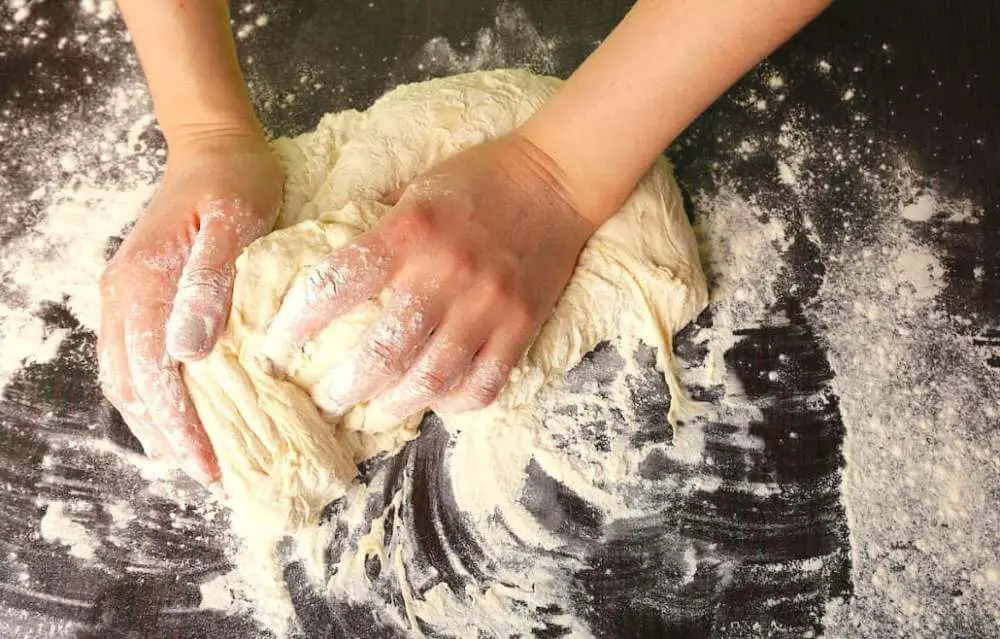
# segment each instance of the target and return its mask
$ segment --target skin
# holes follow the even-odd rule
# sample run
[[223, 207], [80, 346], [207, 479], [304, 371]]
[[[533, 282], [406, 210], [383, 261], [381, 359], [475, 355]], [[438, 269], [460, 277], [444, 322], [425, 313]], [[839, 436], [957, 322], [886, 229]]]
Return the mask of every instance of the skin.
[[[512, 134], [465, 151], [416, 179], [400, 194], [384, 195], [395, 202], [392, 212], [354, 243], [335, 252], [293, 286], [268, 332], [265, 350], [278, 366], [332, 320], [385, 289], [393, 293], [387, 308], [348, 358], [328, 374], [317, 402], [333, 414], [357, 402], [371, 400], [383, 410], [402, 416], [430, 407], [446, 412], [482, 408], [495, 399], [517, 361], [552, 310], [589, 235], [617, 210], [655, 158], [695, 117], [747, 71], [821, 12], [831, 0], [639, 0], [622, 22], [544, 107]], [[214, 454], [180, 378], [179, 362], [201, 359], [211, 351], [228, 315], [236, 257], [247, 244], [270, 230], [281, 198], [282, 171], [271, 155], [248, 98], [237, 61], [224, 0], [118, 0], [138, 51], [168, 147], [168, 165], [159, 191], [103, 275], [99, 353], [104, 389], [150, 455], [174, 457], [191, 476], [206, 485], [220, 478]]]

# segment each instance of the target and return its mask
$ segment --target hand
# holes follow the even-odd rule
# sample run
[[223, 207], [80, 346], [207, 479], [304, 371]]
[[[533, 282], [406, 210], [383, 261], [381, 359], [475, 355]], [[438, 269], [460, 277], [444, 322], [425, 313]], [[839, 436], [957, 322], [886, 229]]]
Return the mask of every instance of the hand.
[[265, 349], [280, 369], [293, 353], [334, 319], [388, 289], [392, 295], [378, 320], [367, 329], [352, 354], [331, 370], [313, 393], [315, 401], [332, 414], [378, 396], [375, 405], [400, 419], [430, 406], [449, 413], [487, 406], [495, 399], [514, 367], [555, 304], [572, 273], [581, 248], [594, 230], [574, 209], [560, 183], [558, 169], [538, 147], [517, 133], [462, 152], [411, 182], [391, 212], [353, 243], [334, 252], [293, 285], [269, 329]]
[[177, 361], [203, 359], [212, 349], [226, 323], [232, 291], [235, 260], [245, 246], [271, 228], [279, 206], [283, 179], [282, 172], [260, 133], [200, 136], [171, 148], [163, 181], [148, 207], [103, 274], [101, 282], [101, 321], [98, 349], [103, 389], [150, 456], [174, 457], [188, 474], [205, 485], [217, 479], [219, 473], [214, 454], [181, 378]]

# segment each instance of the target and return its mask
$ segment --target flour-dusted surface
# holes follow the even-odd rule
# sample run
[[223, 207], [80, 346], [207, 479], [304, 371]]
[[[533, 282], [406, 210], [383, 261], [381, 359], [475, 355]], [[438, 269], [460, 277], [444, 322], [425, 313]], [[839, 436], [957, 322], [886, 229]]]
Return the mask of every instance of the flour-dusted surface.
[[[553, 553], [497, 564], [491, 550], [512, 548], [503, 530], [453, 517], [459, 505], [436, 468], [467, 459], [432, 422], [399, 457], [361, 468], [362, 491], [331, 509], [327, 526], [283, 552], [291, 561], [277, 580], [236, 557], [224, 514], [202, 491], [128, 451], [137, 446], [96, 393], [84, 282], [116, 243], [103, 236], [134, 217], [158, 175], [161, 145], [119, 23], [93, 3], [0, 2], [0, 187], [1, 333], [21, 317], [16, 341], [3, 340], [2, 461], [0, 623], [17, 636], [201, 634], [224, 637], [266, 636], [292, 612], [310, 635], [373, 636], [372, 597], [386, 622], [408, 629], [419, 608], [421, 627], [451, 628], [462, 637], [469, 603], [502, 634], [534, 613], [532, 626], [612, 637], [662, 619], [689, 636], [996, 636], [996, 414], [998, 266], [995, 115], [975, 111], [989, 85], [977, 24], [990, 25], [976, 5], [958, 16], [922, 2], [904, 15], [885, 7], [835, 3], [831, 13], [723, 99], [671, 151], [688, 192], [713, 295], [709, 313], [677, 341], [688, 388], [717, 409], [664, 441], [666, 396], [648, 350], [627, 358], [604, 347], [582, 365], [547, 416], [579, 455], [578, 473], [553, 484], [546, 460], [532, 469], [522, 525], [539, 525], [561, 544]], [[281, 133], [312, 129], [320, 113], [364, 106], [392, 85], [479, 66], [535, 65], [536, 70], [564, 76], [616, 17], [609, 4], [592, 3], [584, 13], [564, 3], [425, 3], [426, 11], [403, 14], [395, 1], [357, 5], [258, 2], [233, 9], [245, 60], [268, 125]], [[528, 571], [555, 577], [532, 597], [558, 603], [517, 617], [502, 614]], [[247, 582], [281, 587], [263, 608], [241, 595]], [[616, 528], [594, 515], [590, 502], [619, 508]], [[92, 561], [71, 554], [81, 538], [94, 542]], [[489, 586], [460, 598], [469, 581]], [[309, 583], [325, 583], [328, 595], [319, 597]]]

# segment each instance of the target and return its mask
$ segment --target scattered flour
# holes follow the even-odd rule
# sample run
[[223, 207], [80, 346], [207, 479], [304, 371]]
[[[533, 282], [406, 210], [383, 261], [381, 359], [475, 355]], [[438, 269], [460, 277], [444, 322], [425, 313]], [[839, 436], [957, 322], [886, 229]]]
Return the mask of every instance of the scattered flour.
[[219, 575], [210, 580], [204, 582], [199, 586], [200, 596], [201, 597], [200, 608], [213, 610], [228, 611], [232, 609], [235, 603], [232, 581], [227, 575]]
[[899, 213], [908, 220], [916, 222], [925, 222], [929, 220], [934, 216], [937, 203], [932, 193], [922, 193], [912, 202], [905, 204]]
[[551, 37], [545, 37], [540, 33], [523, 8], [513, 2], [504, 2], [498, 7], [492, 26], [480, 29], [473, 42], [450, 43], [445, 37], [431, 38], [416, 57], [416, 67], [433, 75], [453, 74], [470, 71], [517, 66], [526, 66], [539, 73], [554, 73], [556, 66], [556, 52], [559, 46], [559, 39]]
[[1000, 584], [990, 578], [1000, 567], [1000, 532], [998, 528], [1000, 445], [995, 430], [1000, 410], [998, 370], [988, 366], [983, 353], [959, 329], [938, 298], [945, 289], [945, 268], [937, 251], [919, 238], [906, 222], [929, 222], [926, 213], [897, 216], [890, 201], [874, 210], [880, 226], [868, 239], [859, 238], [829, 257], [827, 274], [812, 314], [825, 328], [831, 362], [837, 374], [833, 382], [847, 429], [844, 493], [852, 534], [854, 599], [831, 602], [825, 622], [830, 636], [996, 636], [1000, 629]]
[[0, 391], [8, 383], [15, 372], [28, 365], [45, 363], [55, 358], [63, 340], [69, 333], [68, 329], [48, 328], [41, 318], [26, 311], [16, 308], [0, 306], [0, 362]]
[[[934, 241], [931, 231], [948, 232], [949, 225], [979, 224], [984, 209], [967, 198], [947, 196], [905, 160], [905, 153], [890, 141], [878, 140], [862, 127], [832, 136], [793, 111], [782, 128], [774, 150], [779, 182], [793, 195], [791, 200], [770, 199], [760, 213], [788, 227], [801, 226], [803, 237], [818, 250], [823, 272], [817, 293], [806, 306], [806, 315], [824, 339], [835, 375], [832, 383], [846, 430], [843, 496], [851, 530], [853, 598], [831, 601], [823, 624], [829, 637], [930, 636], [996, 636], [1000, 631], [1000, 587], [994, 578], [1000, 565], [1000, 480], [1000, 440], [994, 435], [1000, 412], [1000, 374], [987, 364], [987, 353], [969, 333], [969, 320], [945, 305], [949, 276], [945, 253]], [[839, 190], [849, 195], [843, 224], [829, 225], [822, 218]], [[809, 279], [799, 275], [792, 287], [809, 286]], [[855, 228], [845, 220], [861, 221], [866, 228]], [[738, 267], [739, 260], [725, 260], [726, 267]]]
[[697, 338], [710, 348], [704, 371], [705, 378], [696, 381], [706, 385], [716, 385], [728, 380], [732, 384], [738, 383], [725, 377], [726, 367], [722, 358], [739, 338], [734, 332], [764, 322], [777, 300], [775, 286], [780, 270], [775, 266], [784, 263], [788, 240], [783, 220], [775, 215], [766, 220], [760, 208], [732, 193], [723, 192], [709, 196], [702, 193], [694, 199], [699, 216], [695, 228], [710, 286], [709, 294], [712, 305], [712, 327], [701, 329]]
[[[47, 504], [45, 512], [40, 521], [39, 526], [41, 537], [48, 542], [68, 546], [68, 551], [70, 555], [86, 561], [94, 560], [99, 544], [86, 527], [72, 518], [72, 507], [65, 502], [59, 501], [52, 501]], [[84, 502], [84, 506], [91, 506]]]
[[107, 503], [106, 510], [111, 518], [111, 526], [116, 529], [125, 529], [132, 521], [136, 520], [137, 515], [132, 505], [125, 501], [121, 500], [118, 500]]
[[28, 0], [8, 0], [7, 5], [8, 10], [10, 12], [10, 19], [17, 23], [23, 22], [29, 18], [31, 14], [31, 7]]
[[114, 0], [80, 0], [79, 5], [82, 12], [95, 18], [101, 21], [108, 21], [117, 14], [116, 5]]
[[[704, 262], [712, 282], [713, 324], [694, 335], [710, 352], [704, 365], [681, 372], [688, 384], [722, 384], [733, 410], [743, 410], [737, 383], [725, 375], [721, 357], [736, 339], [733, 331], [760, 323], [788, 284], [780, 271], [799, 241], [814, 247], [822, 267], [814, 297], [804, 311], [827, 345], [846, 433], [843, 496], [851, 531], [853, 597], [829, 602], [823, 622], [826, 634], [833, 637], [936, 636], [1000, 636], [1000, 480], [1000, 443], [995, 433], [1000, 414], [999, 375], [946, 301], [950, 276], [947, 256], [927, 232], [948, 225], [981, 224], [984, 209], [974, 201], [946, 196], [930, 180], [908, 165], [894, 144], [875, 140], [861, 128], [833, 133], [814, 126], [804, 114], [791, 112], [773, 144], [755, 139], [739, 149], [745, 160], [768, 156], [776, 163], [773, 183], [742, 191], [734, 187], [727, 166], [714, 167], [720, 191], [694, 193]], [[0, 391], [21, 368], [55, 358], [67, 330], [47, 328], [40, 315], [47, 304], [66, 305], [87, 328], [96, 326], [96, 284], [111, 237], [135, 217], [154, 187], [162, 162], [151, 141], [154, 131], [144, 88], [134, 74], [84, 103], [73, 103], [50, 114], [0, 118], [0, 144], [20, 151], [0, 158], [0, 365]], [[464, 44], [432, 39], [417, 59], [428, 71], [442, 73], [526, 63], [543, 72], [552, 69], [555, 41], [542, 37], [517, 5], [507, 5], [494, 24]], [[79, 520], [76, 502], [47, 503], [38, 528], [43, 539], [85, 562], [93, 561], [101, 545]], [[255, 584], [280, 584], [279, 576], [262, 572], [251, 554], [236, 557], [239, 569], [201, 584], [202, 608], [230, 611], [252, 606], [240, 593]], [[80, 0], [78, 7], [95, 27], [64, 39], [58, 48], [107, 48], [115, 9], [111, 0]], [[461, 629], [467, 596], [438, 586], [422, 594], [421, 616]], [[598, 451], [583, 450], [574, 485], [612, 486], [630, 476], [633, 461], [623, 454], [621, 465], [592, 466]], [[179, 503], [201, 499], [164, 482], [165, 472], [107, 444], [107, 456], [140, 468], [156, 495]], [[48, 28], [33, 22], [33, 0], [7, 0], [2, 21], [27, 37], [26, 47], [45, 40]], [[849, 196], [857, 220], [866, 220], [867, 228], [829, 227], [817, 197], [841, 189]], [[476, 596], [476, 612], [510, 630], [525, 630], [499, 606], [512, 595], [498, 588]], [[767, 73], [760, 92], [740, 102], [763, 118], [772, 115], [773, 96], [788, 88], [781, 74]], [[689, 467], [704, 463], [703, 430], [694, 423], [669, 452]], [[353, 592], [367, 584], [362, 563], [345, 563], [339, 579], [324, 585], [333, 593]], [[335, 531], [322, 525], [311, 539], [296, 540], [317, 576], [323, 549]], [[280, 627], [290, 612], [280, 591], [269, 608], [255, 611], [269, 627]], [[127, 502], [106, 504], [114, 528], [126, 529], [137, 512]], [[629, 513], [628, 490], [607, 490], [600, 498], [609, 513]], [[344, 522], [363, 522], [367, 496], [361, 488], [342, 514]], [[530, 566], [506, 575], [517, 583], [528, 571], [558, 599], [558, 587], [540, 578], [555, 566]], [[405, 575], [405, 548], [391, 547], [382, 564]], [[268, 17], [247, 4], [239, 23], [265, 27]], [[677, 490], [710, 490], [719, 486], [696, 474]], [[844, 86], [839, 93], [846, 107], [857, 108], [860, 97]], [[765, 483], [747, 483], [745, 491], [763, 496], [773, 489]], [[618, 378], [610, 384], [611, 397], [625, 392]], [[827, 76], [833, 65], [821, 59], [815, 69]], [[831, 179], [829, 167], [841, 167], [843, 181]], [[397, 621], [410, 628], [412, 606]], [[798, 566], [804, 571], [821, 568], [815, 559]], [[981, 265], [972, 272], [981, 284], [987, 274]], [[588, 414], [602, 415], [606, 409], [597, 401]], [[782, 203], [763, 197], [780, 188]], [[690, 559], [679, 578], [693, 577]], [[758, 444], [748, 437], [742, 444], [749, 450]], [[115, 48], [97, 54], [110, 59]]]
[[901, 205], [900, 215], [911, 222], [927, 222], [933, 219], [944, 222], [977, 224], [984, 213], [982, 209], [967, 198], [943, 198], [932, 189], [919, 191]]
[[153, 191], [162, 157], [149, 146], [148, 136], [154, 126], [144, 85], [133, 81], [109, 89], [102, 103], [88, 105], [89, 119], [79, 119], [79, 105], [69, 105], [52, 116], [0, 123], [0, 135], [24, 149], [14, 168], [15, 159], [0, 160], [0, 166], [33, 175], [35, 189], [28, 193], [0, 180], [0, 197], [7, 203], [5, 231], [10, 234], [0, 258], [0, 393], [16, 371], [27, 364], [51, 361], [69, 331], [46, 328], [39, 315], [49, 305], [65, 305], [85, 327], [95, 330], [99, 322], [99, 299], [96, 284], [103, 269], [111, 237], [119, 234], [136, 217]]

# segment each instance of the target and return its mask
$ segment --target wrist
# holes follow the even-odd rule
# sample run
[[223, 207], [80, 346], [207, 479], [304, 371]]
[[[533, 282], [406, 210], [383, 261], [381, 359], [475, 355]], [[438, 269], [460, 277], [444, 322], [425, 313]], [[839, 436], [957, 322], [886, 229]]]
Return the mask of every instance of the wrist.
[[525, 140], [542, 156], [547, 158], [549, 166], [558, 167], [551, 172], [558, 177], [561, 190], [578, 214], [588, 222], [595, 230], [616, 212], [633, 187], [627, 187], [623, 196], [623, 188], [608, 166], [594, 167], [587, 160], [588, 155], [573, 146], [581, 144], [577, 136], [569, 136], [571, 143], [563, 144], [567, 137], [555, 123], [540, 122], [535, 118], [531, 118], [515, 131], [516, 135]]
[[269, 148], [266, 138], [256, 118], [229, 118], [179, 121], [162, 127], [170, 154], [203, 153], [218, 151], [230, 152], [235, 151], [251, 152]]
[[157, 118], [168, 144], [181, 143], [186, 140], [222, 136], [264, 139], [263, 131], [248, 97], [244, 96], [232, 96], [229, 100], [217, 99], [215, 105], [198, 106], [194, 100], [173, 98], [165, 102], [166, 106], [156, 103], [156, 112]]
[[518, 166], [510, 168], [527, 172], [531, 179], [562, 201], [588, 229], [588, 234], [592, 234], [603, 220], [596, 220], [593, 216], [586, 214], [587, 205], [574, 186], [570, 176], [548, 151], [536, 142], [531, 133], [518, 128], [507, 137], [510, 143], [516, 150], [513, 157]]

